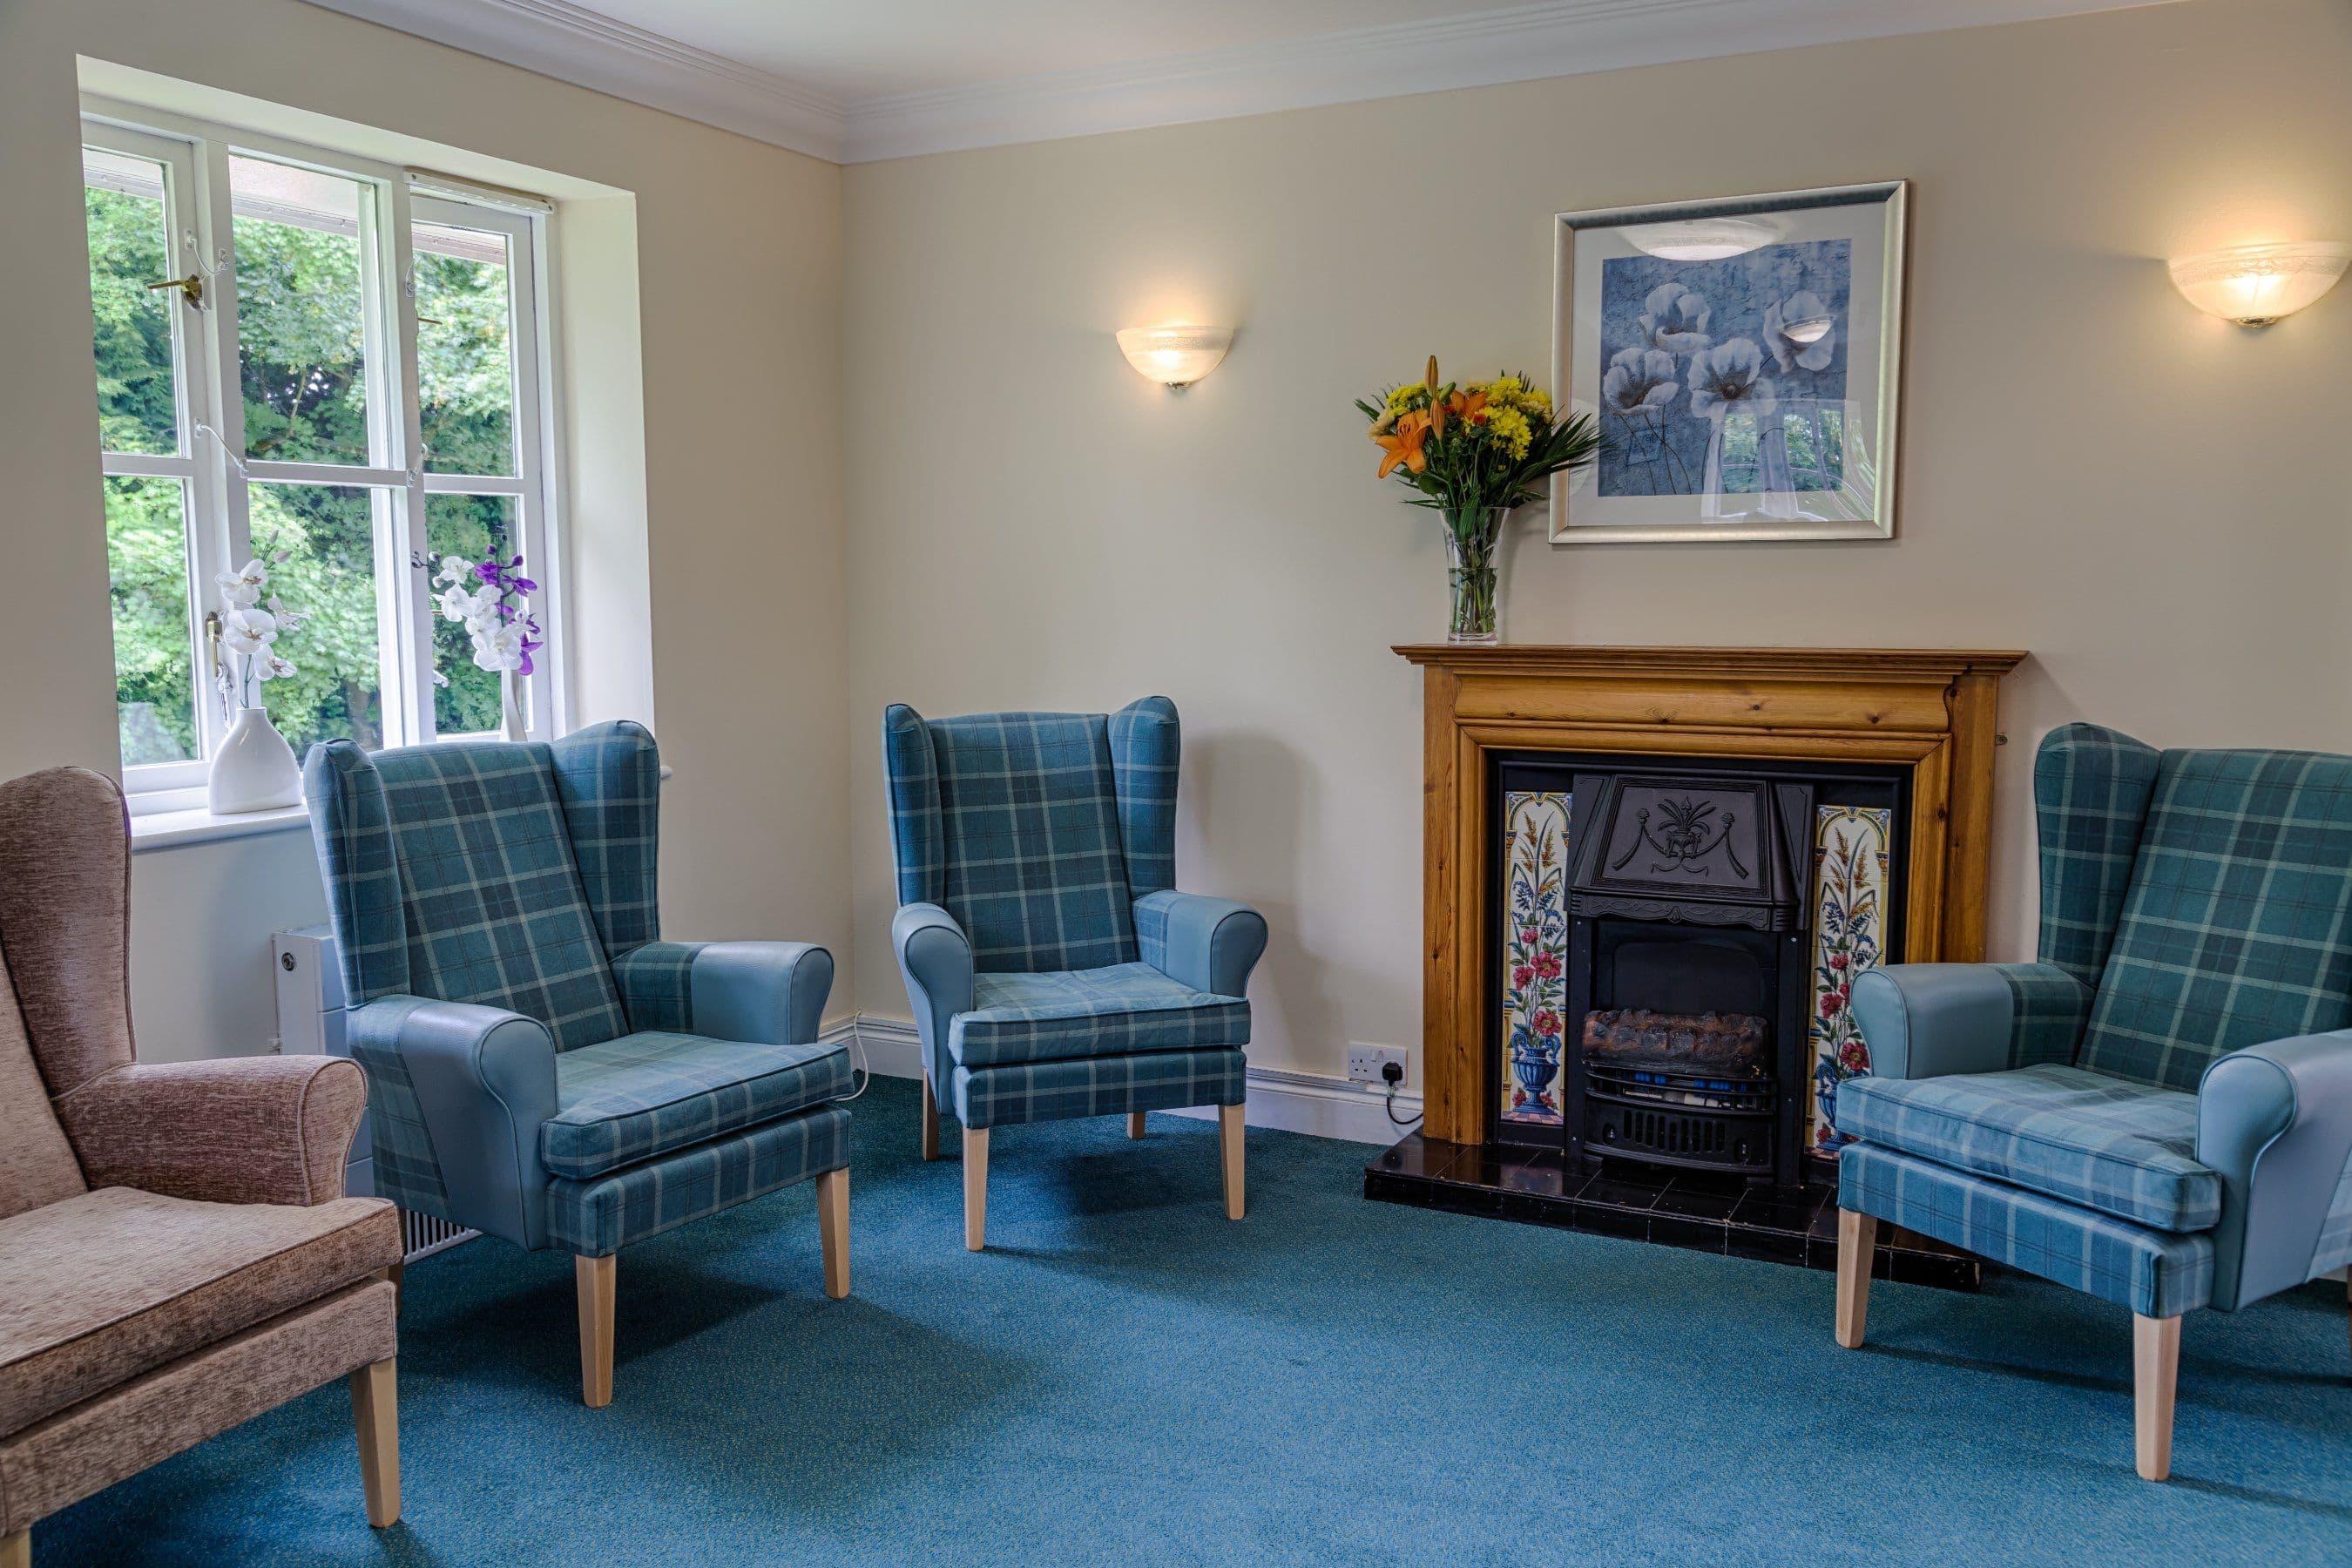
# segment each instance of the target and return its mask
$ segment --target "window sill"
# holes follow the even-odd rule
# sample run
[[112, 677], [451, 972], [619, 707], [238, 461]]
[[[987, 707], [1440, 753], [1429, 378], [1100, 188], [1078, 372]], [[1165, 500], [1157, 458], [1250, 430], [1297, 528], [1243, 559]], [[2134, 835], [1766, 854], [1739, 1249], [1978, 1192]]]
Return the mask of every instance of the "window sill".
[[[215, 816], [202, 807], [132, 814], [129, 818], [132, 853], [281, 832], [309, 829], [308, 806], [299, 805], [245, 814]], [[664, 783], [674, 777], [674, 768], [665, 763], [658, 772]]]
[[308, 808], [299, 805], [227, 816], [215, 816], [202, 808], [135, 815], [129, 819], [132, 853], [274, 833], [309, 829]]

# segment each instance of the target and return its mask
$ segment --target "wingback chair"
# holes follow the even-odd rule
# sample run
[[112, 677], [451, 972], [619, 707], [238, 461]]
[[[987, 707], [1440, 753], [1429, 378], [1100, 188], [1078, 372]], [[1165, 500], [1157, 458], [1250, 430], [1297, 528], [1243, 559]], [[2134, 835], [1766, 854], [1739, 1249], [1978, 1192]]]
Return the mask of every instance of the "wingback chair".
[[343, 1165], [364, 1104], [366, 1083], [352, 1063], [327, 1057], [246, 1058], [135, 1065], [127, 1000], [128, 836], [121, 792], [110, 778], [80, 769], [56, 769], [0, 784], [0, 1568], [25, 1568], [37, 1521], [330, 1381], [349, 1374], [369, 1522], [388, 1527], [399, 1515], [394, 1269], [402, 1256], [398, 1218], [387, 1202], [342, 1196]]
[[2201, 1306], [2233, 1311], [2352, 1260], [2352, 756], [2259, 750], [2158, 752], [2115, 731], [2075, 723], [2047, 736], [2035, 761], [2042, 885], [2039, 963], [1892, 965], [1858, 977], [1850, 1000], [1875, 1074], [1840, 1086], [1836, 1124], [1859, 1141], [1842, 1152], [1836, 1337], [1850, 1349], [1862, 1342], [1874, 1226], [1883, 1219], [2119, 1304], [2134, 1313], [2137, 1469], [2150, 1481], [2168, 1476], [2180, 1316]]
[[678, 942], [659, 940], [656, 885], [659, 756], [643, 727], [625, 721], [585, 729], [550, 744], [446, 743], [367, 753], [341, 740], [314, 747], [306, 763], [306, 789], [347, 999], [346, 1042], [373, 1084], [373, 1170], [378, 1191], [400, 1205], [535, 1249], [555, 1247], [574, 1254], [584, 1402], [599, 1407], [611, 1400], [615, 1256], [621, 1247], [815, 1176], [827, 1294], [847, 1294], [849, 1114], [837, 1104], [853, 1082], [846, 1049], [816, 1038], [834, 966], [824, 948], [790, 942]]
[[1144, 1137], [1146, 1111], [1215, 1104], [1219, 1110], [1222, 1179], [1227, 1216], [1244, 1216], [1244, 1052], [1251, 1026], [1245, 984], [1268, 938], [1264, 918], [1244, 904], [1175, 891], [1174, 825], [1179, 755], [1178, 713], [1170, 700], [1153, 696], [1111, 714], [1001, 713], [929, 721], [901, 703], [885, 710], [883, 734], [898, 896], [893, 939], [920, 1036], [923, 1058], [922, 1157], [938, 1158], [938, 1100], [947, 1095], [961, 1125], [967, 1248], [984, 1248], [989, 1134], [995, 1126], [1126, 1112], [1129, 1138]]

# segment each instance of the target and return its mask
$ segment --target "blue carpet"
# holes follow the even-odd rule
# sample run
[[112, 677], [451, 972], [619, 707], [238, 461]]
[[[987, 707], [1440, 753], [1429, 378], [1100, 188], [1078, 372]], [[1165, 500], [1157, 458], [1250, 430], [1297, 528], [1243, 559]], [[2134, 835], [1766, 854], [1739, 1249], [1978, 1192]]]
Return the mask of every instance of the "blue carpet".
[[570, 1259], [476, 1241], [408, 1273], [400, 1373], [405, 1518], [380, 1537], [364, 1527], [345, 1390], [325, 1388], [36, 1527], [36, 1563], [1193, 1562], [1255, 1558], [1359, 1563], [1736, 1561], [2352, 1561], [2352, 1371], [2341, 1286], [2315, 1285], [2239, 1315], [2193, 1314], [2185, 1331], [2174, 1482], [2158, 1488], [2133, 1477], [2128, 1317], [2080, 1295], [2012, 1277], [1973, 1297], [1879, 1282], [1864, 1352], [1834, 1348], [1827, 1273], [1365, 1203], [1358, 1194], [1366, 1146], [1254, 1131], [1246, 1222], [1221, 1217], [1213, 1124], [1157, 1115], [1144, 1144], [1127, 1142], [1120, 1118], [998, 1131], [988, 1255], [962, 1251], [959, 1165], [915, 1159], [913, 1087], [885, 1079], [856, 1107], [853, 1300], [823, 1298], [812, 1187], [804, 1185], [632, 1250], [620, 1261], [615, 1403], [595, 1413], [579, 1405]]

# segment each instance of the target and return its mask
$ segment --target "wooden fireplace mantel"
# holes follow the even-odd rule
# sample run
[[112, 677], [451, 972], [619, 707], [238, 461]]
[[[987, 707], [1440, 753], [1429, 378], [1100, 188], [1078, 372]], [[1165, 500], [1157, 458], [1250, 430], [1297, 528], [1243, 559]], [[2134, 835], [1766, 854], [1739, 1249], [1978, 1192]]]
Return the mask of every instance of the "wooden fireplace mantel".
[[1895, 763], [1910, 768], [1912, 846], [1903, 962], [1977, 961], [1983, 952], [1998, 680], [2027, 656], [2020, 651], [1428, 644], [1394, 648], [1424, 673], [1424, 1134], [1475, 1144], [1488, 1133], [1483, 1043], [1488, 976], [1481, 973], [1490, 896], [1487, 769], [1494, 751], [1579, 751]]

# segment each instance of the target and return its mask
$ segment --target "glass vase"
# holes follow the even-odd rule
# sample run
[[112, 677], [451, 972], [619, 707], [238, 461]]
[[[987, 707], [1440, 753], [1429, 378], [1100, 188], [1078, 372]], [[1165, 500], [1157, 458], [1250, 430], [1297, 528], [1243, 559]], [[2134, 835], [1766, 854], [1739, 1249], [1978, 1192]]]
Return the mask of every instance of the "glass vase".
[[1450, 605], [1448, 642], [1455, 645], [1491, 646], [1499, 642], [1500, 605], [1499, 581], [1499, 543], [1507, 510], [1496, 507], [1478, 506], [1442, 510], [1447, 539]]

